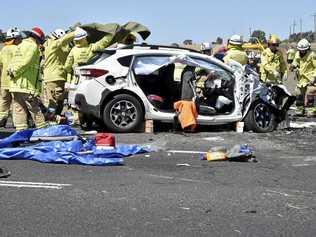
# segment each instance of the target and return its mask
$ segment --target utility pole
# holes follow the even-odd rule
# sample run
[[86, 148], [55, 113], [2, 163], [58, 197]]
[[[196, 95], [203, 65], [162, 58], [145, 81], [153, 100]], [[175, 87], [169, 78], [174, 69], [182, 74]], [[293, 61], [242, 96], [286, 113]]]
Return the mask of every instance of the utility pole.
[[295, 19], [293, 22], [293, 34], [295, 34], [295, 30], [296, 26], [297, 25]]
[[252, 35], [252, 29], [253, 28], [249, 27], [249, 37], [253, 36]]
[[316, 35], [316, 14], [315, 12], [312, 16], [314, 20], [314, 32]]
[[302, 28], [302, 18], [300, 18], [300, 39], [302, 39], [302, 33], [303, 35]]

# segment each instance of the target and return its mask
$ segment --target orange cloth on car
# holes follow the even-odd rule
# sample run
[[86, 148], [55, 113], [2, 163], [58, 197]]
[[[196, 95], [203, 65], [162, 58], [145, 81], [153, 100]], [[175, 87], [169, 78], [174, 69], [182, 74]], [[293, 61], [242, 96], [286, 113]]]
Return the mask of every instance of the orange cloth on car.
[[198, 115], [195, 104], [193, 101], [182, 101], [184, 100], [174, 103], [174, 109], [179, 113], [178, 118], [180, 122], [182, 129], [184, 129], [190, 127], [193, 129], [195, 129], [196, 125], [196, 119]]

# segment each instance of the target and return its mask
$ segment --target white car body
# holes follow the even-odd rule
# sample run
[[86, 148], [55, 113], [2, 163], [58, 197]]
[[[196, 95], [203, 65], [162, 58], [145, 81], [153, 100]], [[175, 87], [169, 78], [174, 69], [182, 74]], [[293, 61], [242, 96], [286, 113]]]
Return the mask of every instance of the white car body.
[[[122, 47], [124, 48], [110, 49], [106, 50], [90, 64], [76, 68], [74, 72], [74, 79], [70, 87], [68, 101], [71, 106], [81, 112], [102, 120], [107, 124], [104, 114], [104, 108], [115, 95], [126, 94], [133, 96], [139, 101], [144, 111], [144, 118], [173, 123], [175, 114], [174, 112], [170, 112], [162, 111], [154, 107], [136, 81], [135, 76], [137, 70], [144, 75], [155, 70], [155, 67], [163, 67], [160, 64], [146, 65], [145, 69], [140, 66], [134, 65], [137, 58], [141, 62], [142, 58], [150, 57], [162, 57], [162, 59], [167, 60], [165, 65], [176, 62], [180, 62], [184, 64], [202, 67], [214, 64], [217, 67], [233, 76], [235, 81], [234, 90], [234, 108], [229, 114], [205, 115], [198, 115], [197, 119], [197, 123], [203, 125], [212, 125], [232, 123], [243, 120], [250, 106], [249, 102], [247, 110], [244, 103], [245, 97], [251, 95], [254, 78], [244, 76], [244, 69], [239, 63], [233, 63], [229, 66], [213, 57], [196, 52], [191, 51], [187, 49], [157, 46], [158, 47], [144, 46]], [[91, 78], [82, 75], [82, 71], [91, 69], [102, 70], [108, 71], [107, 73], [98, 77]], [[117, 130], [123, 132], [133, 131], [130, 129]], [[120, 59], [126, 59], [126, 63], [119, 63]], [[207, 64], [201, 65], [202, 61]]]

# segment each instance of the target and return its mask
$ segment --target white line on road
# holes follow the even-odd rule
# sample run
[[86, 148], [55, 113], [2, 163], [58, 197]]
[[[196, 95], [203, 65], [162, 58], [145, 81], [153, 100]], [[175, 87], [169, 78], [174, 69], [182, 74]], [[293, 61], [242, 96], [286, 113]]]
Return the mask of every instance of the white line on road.
[[204, 154], [207, 152], [201, 151], [194, 151], [180, 150], [169, 150], [166, 152], [175, 153], [190, 154]]
[[0, 186], [7, 187], [15, 187], [20, 188], [24, 187], [29, 188], [38, 188], [55, 189], [62, 189], [63, 187], [72, 186], [71, 184], [65, 184], [51, 183], [47, 183], [29, 182], [11, 181], [0, 181]]

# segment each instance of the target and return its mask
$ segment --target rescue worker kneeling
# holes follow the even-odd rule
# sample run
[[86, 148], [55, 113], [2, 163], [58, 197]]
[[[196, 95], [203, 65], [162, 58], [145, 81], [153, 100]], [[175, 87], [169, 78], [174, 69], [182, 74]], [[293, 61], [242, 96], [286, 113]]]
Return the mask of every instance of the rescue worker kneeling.
[[46, 126], [45, 118], [40, 108], [40, 101], [38, 97], [39, 88], [41, 87], [40, 78], [40, 51], [39, 47], [44, 42], [45, 36], [41, 29], [36, 27], [32, 29], [29, 37], [23, 40], [21, 44], [18, 45], [12, 60], [8, 68], [8, 75], [11, 77], [9, 90], [13, 95], [13, 120], [17, 131], [18, 130], [28, 129], [27, 114], [30, 114], [37, 128], [41, 128]]

